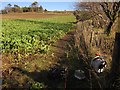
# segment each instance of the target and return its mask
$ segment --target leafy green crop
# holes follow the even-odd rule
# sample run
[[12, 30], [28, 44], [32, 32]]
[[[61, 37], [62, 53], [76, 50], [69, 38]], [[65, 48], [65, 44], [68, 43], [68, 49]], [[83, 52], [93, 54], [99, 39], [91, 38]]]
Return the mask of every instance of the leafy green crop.
[[32, 84], [30, 88], [30, 90], [42, 90], [40, 89], [45, 88], [45, 85], [43, 83], [35, 82], [33, 83]]
[[62, 17], [58, 17], [47, 19], [37, 19], [39, 20], [31, 19], [3, 19], [2, 24], [2, 38], [1, 42], [3, 42], [0, 44], [2, 48], [2, 53], [8, 53], [15, 54], [20, 56], [24, 55], [27, 56], [32, 54], [41, 53], [46, 53], [49, 49], [50, 45], [53, 43], [67, 32], [68, 32], [73, 25], [73, 24], [69, 22], [73, 22], [75, 20], [73, 16], [60, 16]]

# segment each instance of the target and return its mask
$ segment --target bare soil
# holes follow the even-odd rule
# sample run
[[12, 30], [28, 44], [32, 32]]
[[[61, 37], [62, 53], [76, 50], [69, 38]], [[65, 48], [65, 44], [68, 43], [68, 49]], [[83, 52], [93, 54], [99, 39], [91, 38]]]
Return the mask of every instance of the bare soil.
[[49, 18], [59, 16], [64, 16], [69, 14], [54, 13], [33, 13], [29, 12], [27, 13], [12, 13], [6, 14], [2, 14], [2, 19], [30, 19], [33, 18], [31, 19], [45, 18]]

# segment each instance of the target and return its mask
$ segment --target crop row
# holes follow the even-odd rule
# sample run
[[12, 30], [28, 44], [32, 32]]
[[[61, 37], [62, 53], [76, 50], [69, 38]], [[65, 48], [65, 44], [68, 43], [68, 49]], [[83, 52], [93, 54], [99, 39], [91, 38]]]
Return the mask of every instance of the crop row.
[[20, 55], [24, 55], [26, 56], [37, 53], [46, 53], [49, 49], [50, 45], [56, 41], [56, 40], [62, 36], [67, 32], [69, 31], [72, 26], [72, 23], [67, 22], [69, 19], [67, 18], [68, 20], [65, 21], [65, 20], [66, 19], [62, 20], [66, 22], [62, 22], [61, 23], [59, 19], [57, 22], [57, 18], [54, 18], [50, 20], [48, 19], [49, 20], [42, 19], [44, 20], [32, 20], [18, 19], [12, 20], [4, 19], [2, 25], [2, 43], [0, 44], [2, 48], [2, 53], [8, 53], [15, 54], [19, 56]]

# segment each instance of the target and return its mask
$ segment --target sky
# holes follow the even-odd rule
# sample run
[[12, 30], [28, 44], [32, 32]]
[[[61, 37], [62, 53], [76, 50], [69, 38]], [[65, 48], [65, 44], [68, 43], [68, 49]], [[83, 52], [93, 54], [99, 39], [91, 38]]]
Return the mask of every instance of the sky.
[[[39, 6], [41, 6], [45, 9], [49, 10], [50, 11], [54, 11], [55, 10], [59, 11], [70, 10], [68, 11], [73, 10], [75, 10], [75, 2], [38, 2], [39, 4]], [[2, 9], [6, 8], [4, 7], [8, 5], [6, 4], [9, 4], [10, 3], [13, 7], [15, 3], [16, 4], [20, 6], [20, 7], [29, 6], [30, 6], [32, 2], [2, 2], [1, 10]]]
[[36, 1], [39, 2], [39, 6], [40, 5], [45, 9], [52, 11], [56, 10], [60, 11], [63, 10], [61, 11], [66, 10], [75, 10], [75, 3], [78, 2], [95, 2], [108, 1], [106, 2], [120, 1], [118, 0], [0, 0], [0, 9], [4, 9], [6, 5], [10, 3], [11, 4], [13, 5], [16, 4], [22, 7], [25, 6], [30, 6], [32, 2]]

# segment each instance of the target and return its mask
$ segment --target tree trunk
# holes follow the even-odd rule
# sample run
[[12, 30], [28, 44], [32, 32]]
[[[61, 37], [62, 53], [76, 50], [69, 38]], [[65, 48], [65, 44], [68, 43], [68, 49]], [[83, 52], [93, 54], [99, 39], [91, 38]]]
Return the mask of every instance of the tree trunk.
[[110, 33], [112, 26], [114, 22], [115, 21], [110, 21], [105, 32], [108, 34], [106, 35], [110, 35]]
[[116, 75], [120, 74], [120, 33], [116, 33], [115, 40], [114, 48], [113, 52], [112, 61], [111, 74], [116, 76]]
[[112, 60], [112, 64], [111, 68], [110, 73], [106, 78], [107, 84], [105, 85], [109, 88], [114, 88], [115, 89], [116, 88], [117, 90], [118, 85], [120, 82], [119, 83], [118, 78], [120, 78], [120, 33], [116, 33], [114, 46]]

